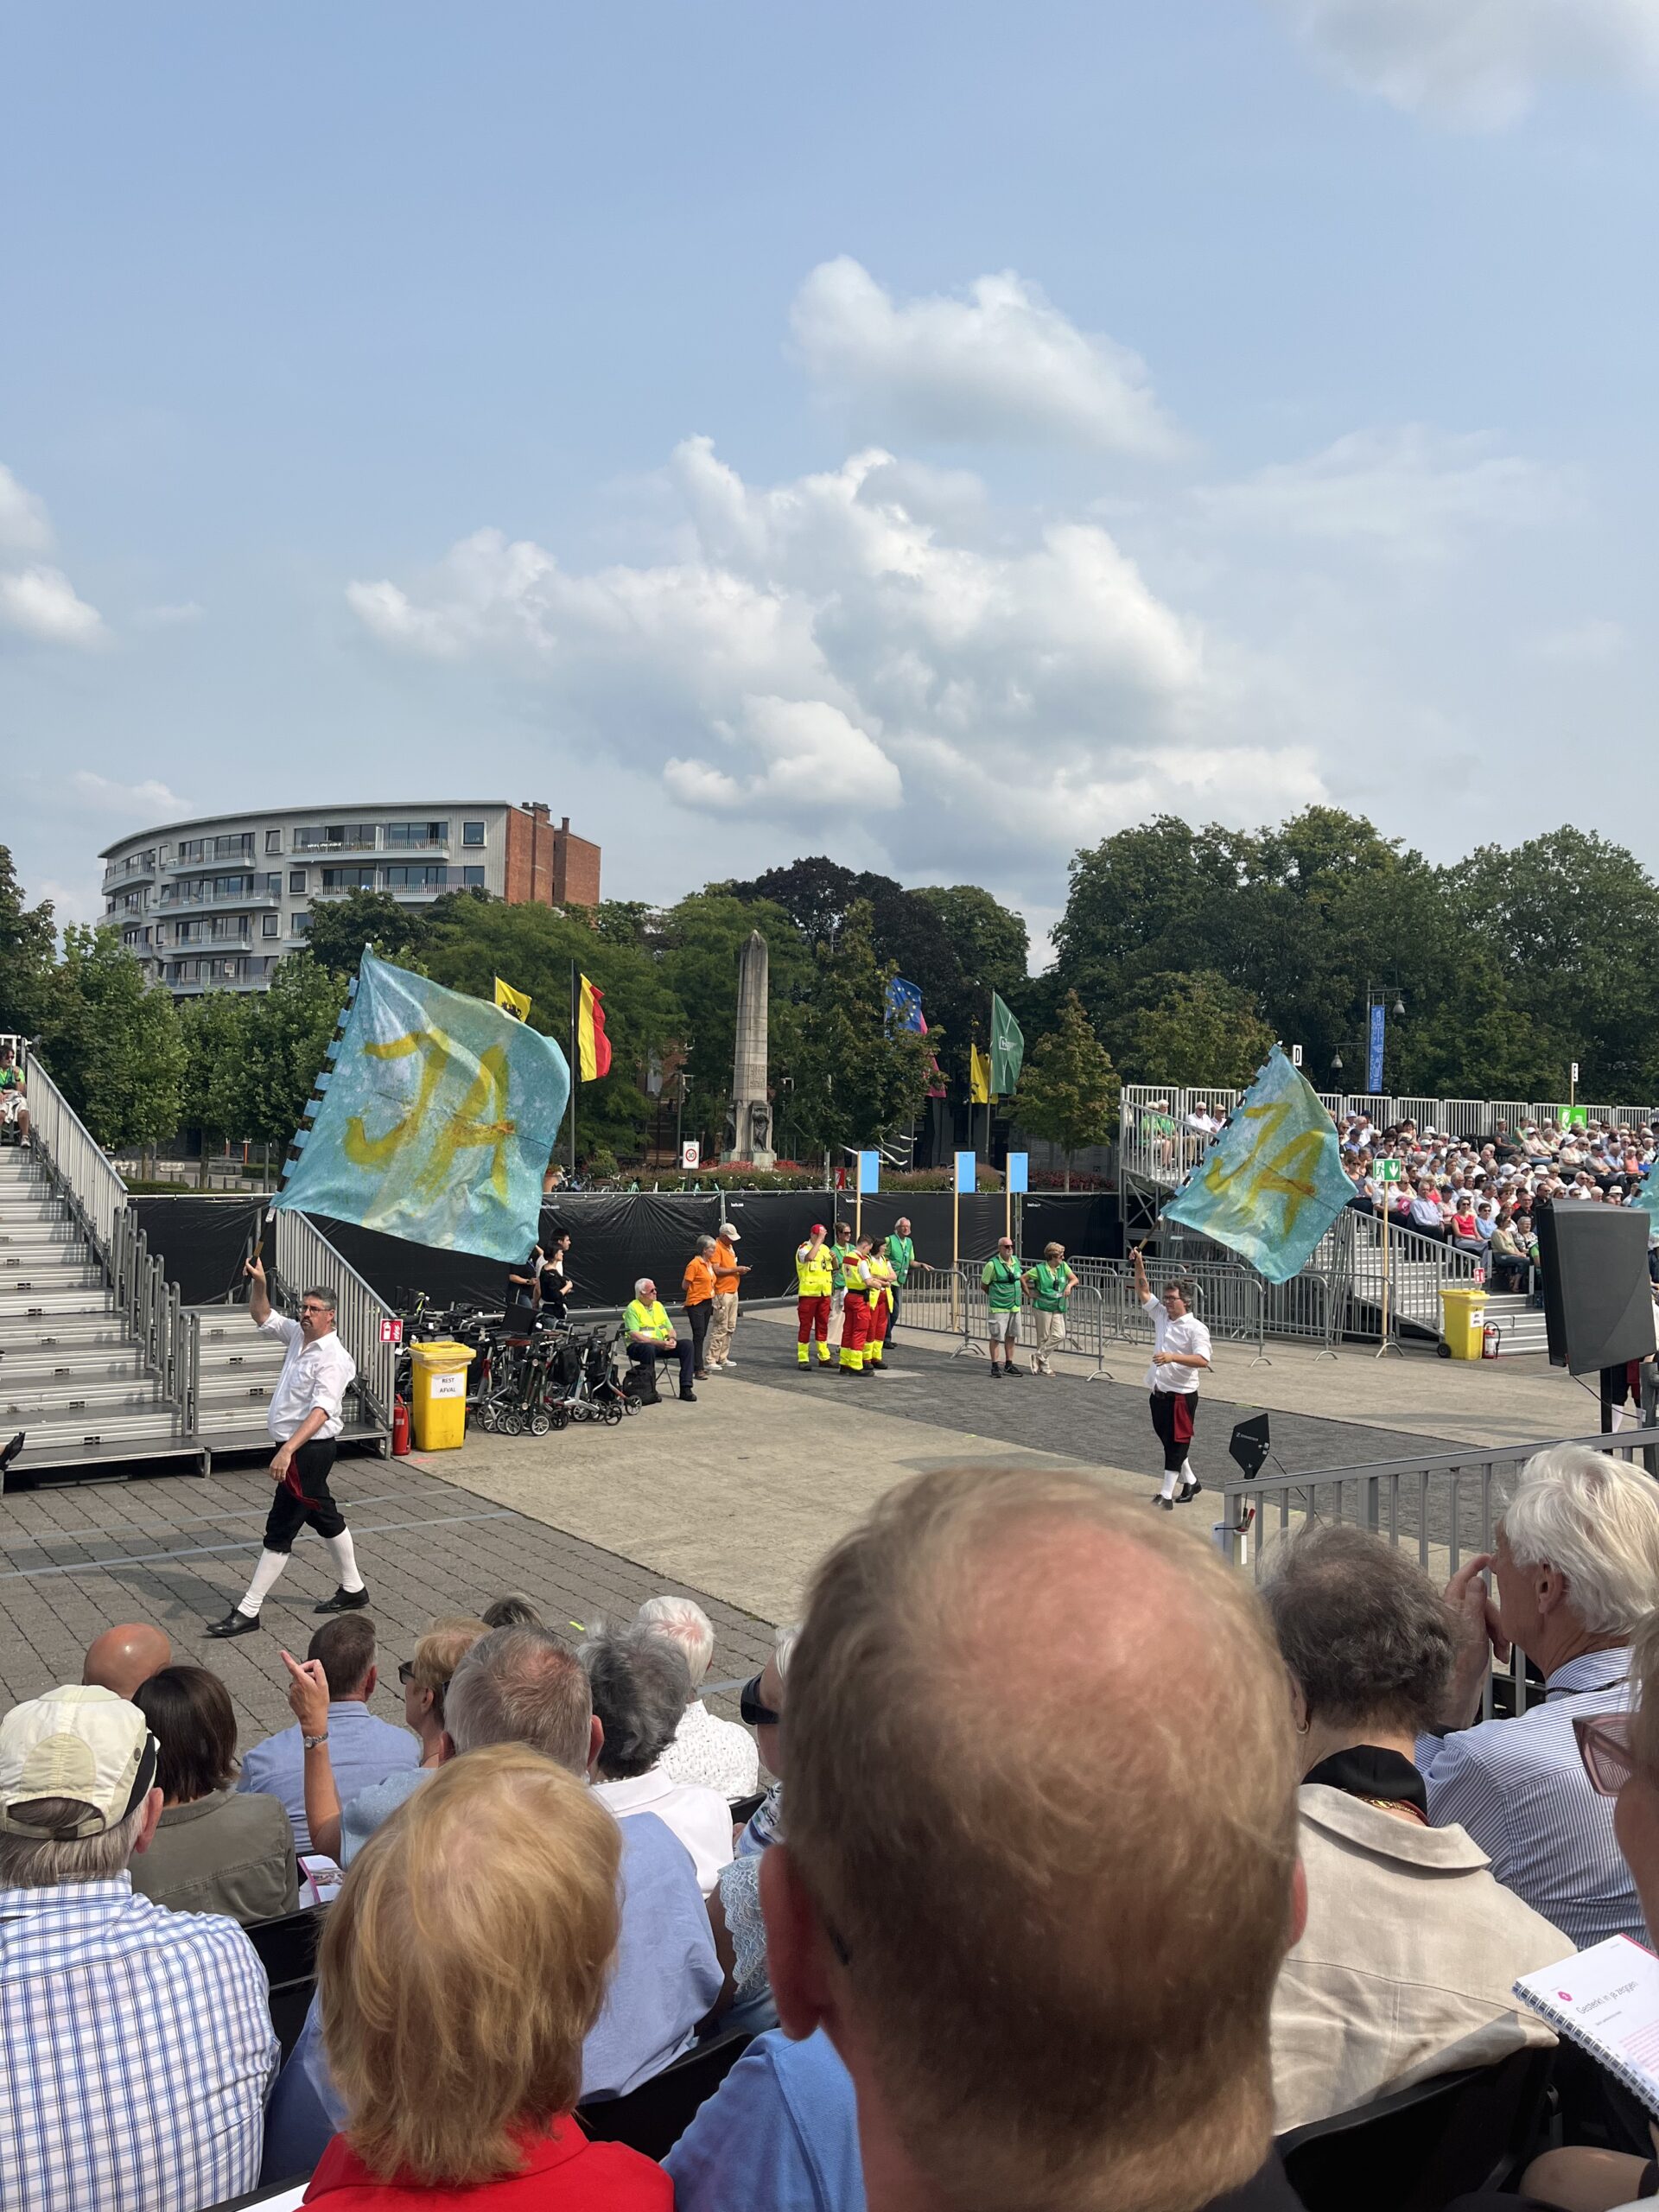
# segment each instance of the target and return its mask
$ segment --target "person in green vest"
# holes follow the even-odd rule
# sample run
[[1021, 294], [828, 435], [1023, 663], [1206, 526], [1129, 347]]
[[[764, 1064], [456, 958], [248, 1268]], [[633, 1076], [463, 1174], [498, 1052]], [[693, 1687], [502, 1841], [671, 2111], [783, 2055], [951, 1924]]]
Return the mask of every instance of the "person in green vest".
[[656, 1363], [661, 1360], [677, 1360], [679, 1370], [679, 1399], [685, 1402], [696, 1402], [694, 1384], [694, 1346], [690, 1338], [679, 1338], [671, 1320], [658, 1298], [655, 1281], [648, 1277], [636, 1281], [634, 1299], [627, 1306], [624, 1323], [629, 1361], [644, 1368], [651, 1397], [655, 1398]]
[[895, 1340], [897, 1324], [903, 1301], [904, 1288], [912, 1268], [931, 1272], [929, 1264], [916, 1258], [909, 1217], [899, 1217], [893, 1230], [883, 1242], [882, 1251], [893, 1270], [893, 1281], [890, 1286], [890, 1306], [885, 1339], [889, 1344]]
[[1014, 1376], [1020, 1372], [1013, 1361], [1018, 1341], [1020, 1317], [1023, 1294], [1022, 1273], [1010, 1237], [1000, 1238], [995, 1255], [982, 1269], [982, 1283], [987, 1294], [990, 1367], [991, 1376]]
[[832, 1348], [839, 1351], [842, 1339], [846, 1279], [849, 1264], [856, 1262], [856, 1250], [854, 1242], [852, 1224], [837, 1218], [834, 1225], [834, 1239], [830, 1252], [832, 1271], [831, 1313], [829, 1341]]
[[1064, 1347], [1066, 1331], [1067, 1302], [1079, 1279], [1066, 1262], [1064, 1246], [1055, 1241], [1046, 1245], [1042, 1262], [1025, 1271], [1024, 1281], [1033, 1297], [1036, 1333], [1032, 1364], [1032, 1373], [1052, 1376], [1052, 1355]]

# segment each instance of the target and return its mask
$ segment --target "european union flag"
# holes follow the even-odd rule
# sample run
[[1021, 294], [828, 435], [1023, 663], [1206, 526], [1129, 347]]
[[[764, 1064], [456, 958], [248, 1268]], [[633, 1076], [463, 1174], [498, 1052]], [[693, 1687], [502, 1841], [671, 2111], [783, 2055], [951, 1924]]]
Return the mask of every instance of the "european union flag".
[[557, 1044], [495, 1007], [382, 962], [365, 950], [331, 1075], [275, 1205], [322, 1213], [414, 1242], [511, 1261], [522, 1260], [537, 1234], [543, 1173], [564, 1115], [570, 1086], [568, 1064]]
[[1353, 1186], [1344, 1170], [1334, 1122], [1307, 1082], [1277, 1046], [1177, 1197], [1164, 1208], [1164, 1217], [1203, 1232], [1242, 1255], [1270, 1282], [1284, 1281], [1301, 1271], [1322, 1236], [1353, 1197]]
[[886, 992], [887, 1025], [887, 1030], [926, 1034], [926, 1026], [922, 1014], [922, 1001], [919, 988], [903, 978], [896, 976], [889, 981]]

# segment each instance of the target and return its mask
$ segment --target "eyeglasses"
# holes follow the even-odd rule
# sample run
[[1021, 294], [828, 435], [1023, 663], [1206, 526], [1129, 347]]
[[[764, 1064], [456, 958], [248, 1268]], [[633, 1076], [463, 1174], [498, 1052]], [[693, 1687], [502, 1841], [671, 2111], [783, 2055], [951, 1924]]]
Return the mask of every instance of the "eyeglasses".
[[407, 1660], [398, 1663], [397, 1678], [402, 1686], [408, 1687], [413, 1680], [415, 1672], [415, 1664], [413, 1661]]
[[1630, 1716], [1627, 1712], [1606, 1715], [1574, 1717], [1573, 1727], [1582, 1762], [1593, 1789], [1599, 1795], [1616, 1798], [1634, 1774], [1636, 1762], [1630, 1741]]
[[742, 1720], [751, 1726], [779, 1726], [781, 1716], [764, 1702], [760, 1693], [763, 1674], [758, 1674], [742, 1687], [740, 1695], [740, 1709]]

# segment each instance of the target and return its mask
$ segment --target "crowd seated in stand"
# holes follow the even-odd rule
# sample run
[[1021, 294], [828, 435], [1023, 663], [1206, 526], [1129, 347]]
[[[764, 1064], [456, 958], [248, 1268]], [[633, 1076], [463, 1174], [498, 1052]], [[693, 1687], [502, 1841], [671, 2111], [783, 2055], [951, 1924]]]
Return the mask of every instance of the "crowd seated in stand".
[[[643, 1811], [620, 1823], [620, 1904], [619, 1939], [605, 2001], [583, 2044], [582, 2099], [624, 2095], [686, 2050], [721, 1994], [721, 1975], [695, 1868], [685, 1847], [654, 1814]], [[446, 1722], [456, 1754], [441, 1771], [462, 1776], [469, 1753], [499, 1745], [523, 1745], [580, 1780], [588, 1778], [602, 1748], [602, 1729], [593, 1711], [587, 1675], [572, 1649], [545, 1629], [521, 1626], [495, 1630], [476, 1642], [455, 1669], [446, 1698]], [[311, 2169], [341, 2120], [344, 2107], [324, 2056], [318, 2008], [315, 2004], [276, 2088], [268, 2118], [265, 2170], [270, 2180]], [[430, 1783], [393, 1817], [391, 1827], [426, 1798]]]
[[157, 1746], [142, 1713], [105, 1688], [84, 1685], [62, 1688], [15, 1707], [0, 1725], [0, 2199], [24, 2212], [195, 2212], [250, 2190], [259, 2174], [263, 2110], [278, 2058], [263, 1969], [249, 1940], [232, 1922], [213, 1914], [174, 1912], [133, 1893], [128, 1866], [149, 1847], [162, 1811]]
[[144, 1717], [160, 1750], [156, 1779], [164, 1800], [160, 1821], [146, 1851], [131, 1862], [134, 1891], [175, 1910], [222, 1914], [244, 1923], [296, 1910], [298, 1902], [297, 1870], [293, 1830], [281, 1802], [265, 1794], [236, 1792], [236, 1722], [231, 1695], [219, 1678], [200, 1666], [168, 1666], [139, 1684], [131, 1700]]
[[677, 1644], [687, 1661], [690, 1693], [673, 1738], [662, 1757], [663, 1769], [674, 1781], [711, 1788], [730, 1802], [749, 1796], [758, 1786], [758, 1754], [754, 1738], [747, 1728], [713, 1715], [700, 1694], [713, 1659], [715, 1644], [714, 1628], [703, 1609], [690, 1598], [663, 1594], [648, 1599], [639, 1607], [636, 1624]]
[[766, 1929], [760, 1906], [760, 1867], [764, 1853], [784, 1835], [782, 1721], [786, 1697], [786, 1677], [799, 1630], [792, 1628], [778, 1631], [773, 1649], [761, 1672], [743, 1687], [740, 1707], [746, 1723], [753, 1730], [759, 1764], [775, 1779], [736, 1837], [734, 1861], [723, 1870], [709, 1909], [725, 1982], [723, 1999], [725, 2019], [758, 2031], [777, 2024], [767, 1972]]
[[[306, 1656], [321, 1665], [330, 1695], [326, 1719], [333, 1775], [342, 1802], [401, 1770], [418, 1765], [421, 1747], [407, 1729], [379, 1719], [368, 1707], [378, 1683], [374, 1623], [361, 1611], [332, 1617], [310, 1638]], [[302, 1733], [298, 1722], [245, 1751], [237, 1788], [279, 1797], [288, 1813], [298, 1849], [303, 1855], [315, 1848], [306, 1821]]]
[[[1586, 1446], [1562, 1444], [1537, 1453], [1523, 1466], [1498, 1525], [1496, 1553], [1468, 1560], [1446, 1588], [1459, 1623], [1459, 1649], [1440, 1727], [1420, 1735], [1415, 1761], [1426, 1781], [1429, 1821], [1437, 1829], [1459, 1825], [1490, 1858], [1496, 1878], [1580, 1948], [1619, 1933], [1648, 1942], [1640, 1899], [1614, 1834], [1611, 1803], [1590, 1786], [1574, 1736], [1574, 1719], [1627, 1710], [1630, 1639], [1659, 1596], [1659, 1485], [1644, 1473]], [[1493, 1654], [1506, 1661], [1516, 1645], [1543, 1676], [1542, 1697], [1517, 1717], [1482, 1721], [1478, 1717]], [[1485, 1591], [1488, 1569], [1497, 1587], [1495, 1598]]]
[[704, 1785], [675, 1781], [663, 1761], [685, 1710], [690, 1690], [689, 1666], [680, 1647], [637, 1624], [614, 1629], [601, 1622], [588, 1629], [578, 1652], [588, 1677], [594, 1714], [603, 1731], [594, 1771], [597, 1793], [620, 1820], [650, 1813], [663, 1821], [691, 1856], [702, 1896], [713, 1894], [721, 1870], [733, 1858], [733, 1826], [728, 1799]]
[[504, 1744], [475, 1751], [451, 1764], [370, 1840], [347, 1875], [322, 1942], [319, 1979], [321, 2044], [340, 2103], [340, 2131], [325, 2147], [306, 2197], [334, 2212], [390, 2212], [424, 2196], [486, 2212], [569, 2207], [571, 2212], [671, 2212], [673, 2185], [658, 2165], [619, 2144], [589, 2142], [573, 2114], [584, 2080], [585, 2047], [606, 2001], [607, 1967], [617, 1946], [621, 1831], [574, 1775], [523, 1745]]
[[1282, 2133], [1449, 2071], [1492, 2065], [1524, 2044], [1553, 2045], [1554, 2033], [1511, 1993], [1516, 1977], [1566, 1959], [1575, 1947], [1561, 1932], [1499, 1884], [1483, 1850], [1458, 1825], [1427, 1826], [1426, 1785], [1414, 1763], [1416, 1738], [1440, 1721], [1459, 1646], [1447, 1604], [1406, 1554], [1357, 1527], [1315, 1526], [1282, 1550], [1264, 1596], [1289, 1677], [1299, 1769], [1300, 1846], [1307, 1891], [1307, 1925], [1286, 1961], [1274, 1993], [1272, 2024], [1275, 2127]]

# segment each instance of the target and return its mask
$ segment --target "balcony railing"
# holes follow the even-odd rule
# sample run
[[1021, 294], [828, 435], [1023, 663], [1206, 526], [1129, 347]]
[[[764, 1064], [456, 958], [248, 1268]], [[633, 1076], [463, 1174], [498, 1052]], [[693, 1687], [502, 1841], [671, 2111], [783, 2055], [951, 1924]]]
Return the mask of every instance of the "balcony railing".
[[188, 852], [176, 847], [162, 865], [167, 874], [176, 874], [226, 866], [252, 867], [256, 857], [254, 842], [251, 834], [245, 839], [202, 841], [204, 850]]
[[168, 912], [226, 905], [248, 905], [268, 906], [280, 902], [281, 888], [266, 887], [263, 876], [256, 875], [251, 880], [259, 887], [235, 892], [217, 890], [209, 881], [198, 885], [177, 883], [162, 887], [156, 902], [159, 908]]
[[118, 863], [111, 863], [105, 870], [103, 880], [103, 889], [107, 893], [137, 881], [153, 878], [157, 871], [154, 853], [145, 855], [134, 856]]
[[374, 851], [377, 848], [377, 837], [373, 829], [359, 836], [338, 839], [302, 830], [295, 832], [292, 848], [294, 853], [309, 855]]

